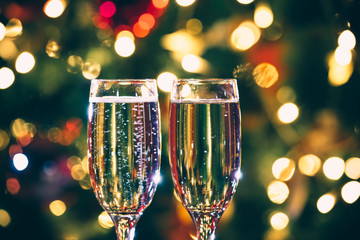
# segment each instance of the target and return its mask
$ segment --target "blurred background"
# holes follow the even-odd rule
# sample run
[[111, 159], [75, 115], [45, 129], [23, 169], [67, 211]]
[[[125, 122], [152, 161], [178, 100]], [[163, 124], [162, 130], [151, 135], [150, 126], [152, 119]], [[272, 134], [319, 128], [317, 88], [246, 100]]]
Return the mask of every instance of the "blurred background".
[[168, 160], [168, 108], [170, 85], [175, 78], [234, 78], [238, 79], [242, 117], [242, 177], [233, 201], [221, 219], [215, 235], [217, 240], [246, 239], [280, 240], [287, 239], [359, 239], [360, 149], [360, 83], [357, 39], [360, 35], [359, 0], [304, 0], [300, 1], [264, 0], [109, 0], [48, 0], [6, 0], [0, 2], [0, 239], [93, 240], [115, 239], [115, 231], [108, 217], [100, 207], [90, 186], [86, 152], [87, 111], [90, 80], [94, 78], [156, 78], [159, 89], [162, 120], [162, 179], [152, 202], [138, 223], [135, 239], [180, 240], [194, 239], [195, 230], [189, 215], [174, 196]]

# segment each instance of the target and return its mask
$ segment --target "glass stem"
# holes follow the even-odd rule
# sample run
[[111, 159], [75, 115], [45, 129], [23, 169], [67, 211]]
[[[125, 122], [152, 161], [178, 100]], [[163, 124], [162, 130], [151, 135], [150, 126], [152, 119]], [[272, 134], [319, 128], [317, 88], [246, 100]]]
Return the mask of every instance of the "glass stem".
[[139, 219], [139, 216], [135, 215], [112, 215], [111, 217], [114, 223], [115, 228], [117, 237], [117, 240], [132, 240], [134, 239], [135, 231], [135, 227]]
[[191, 214], [196, 225], [197, 237], [198, 240], [214, 240], [215, 238], [215, 230], [218, 222], [222, 214], [223, 213], [216, 212], [212, 213], [193, 213]]

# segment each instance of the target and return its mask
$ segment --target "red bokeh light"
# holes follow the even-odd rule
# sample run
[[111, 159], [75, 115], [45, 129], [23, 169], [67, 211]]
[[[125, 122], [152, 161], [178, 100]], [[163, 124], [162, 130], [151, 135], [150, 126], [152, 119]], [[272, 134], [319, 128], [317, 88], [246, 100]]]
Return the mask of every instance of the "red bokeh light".
[[114, 3], [110, 1], [107, 1], [105, 2], [100, 5], [100, 9], [99, 9], [102, 16], [107, 17], [107, 18], [111, 17], [115, 14], [116, 10], [116, 7]]

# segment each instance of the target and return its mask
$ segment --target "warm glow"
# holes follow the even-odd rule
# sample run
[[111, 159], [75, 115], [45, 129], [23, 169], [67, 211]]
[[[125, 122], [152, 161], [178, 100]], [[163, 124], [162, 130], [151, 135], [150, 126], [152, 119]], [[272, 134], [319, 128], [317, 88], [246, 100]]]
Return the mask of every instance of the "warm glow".
[[5, 227], [6, 227], [10, 224], [11, 220], [9, 213], [6, 210], [0, 209], [0, 226]]
[[8, 133], [3, 130], [0, 129], [0, 151], [4, 149], [8, 146], [10, 139]]
[[99, 10], [101, 15], [107, 18], [108, 18], [112, 17], [115, 13], [116, 12], [116, 8], [115, 4], [111, 1], [106, 1], [104, 2], [103, 2], [100, 6]]
[[281, 103], [292, 102], [296, 100], [296, 94], [292, 87], [287, 86], [283, 86], [279, 88], [276, 94], [276, 96], [277, 100]]
[[13, 41], [9, 39], [2, 39], [4, 40], [0, 41], [0, 57], [7, 60], [11, 60], [16, 57], [17, 53], [18, 55], [18, 50], [16, 45], [15, 45], [14, 41]]
[[238, 0], [236, 1], [242, 4], [249, 4], [253, 2], [255, 0]]
[[3, 40], [6, 34], [6, 29], [3, 23], [0, 22], [0, 41]]
[[15, 76], [12, 70], [6, 67], [2, 67], [0, 70], [0, 89], [5, 89], [11, 86], [13, 83], [15, 79]]
[[354, 157], [353, 158], [349, 158], [346, 162], [345, 167], [345, 174], [350, 178], [355, 180], [359, 179], [360, 175], [360, 158]]
[[107, 212], [105, 211], [103, 211], [98, 217], [98, 222], [100, 226], [106, 229], [108, 229], [114, 226], [113, 222], [111, 218]]
[[254, 21], [257, 26], [261, 28], [266, 28], [270, 26], [272, 24], [273, 20], [273, 13], [270, 7], [266, 4], [259, 4], [258, 6], [257, 4], [254, 14]]
[[169, 1], [170, 0], [152, 0], [153, 5], [157, 8], [161, 9], [166, 7], [168, 5]]
[[323, 171], [325, 175], [328, 179], [334, 180], [338, 180], [343, 174], [345, 169], [345, 165], [344, 160], [338, 157], [330, 157], [332, 158], [328, 158], [324, 163], [323, 167]]
[[360, 183], [356, 181], [350, 181], [343, 186], [341, 190], [341, 195], [343, 199], [346, 203], [352, 204], [353, 203], [359, 198], [360, 194]]
[[155, 20], [154, 16], [148, 13], [145, 13], [140, 16], [138, 21], [141, 28], [145, 30], [149, 30], [153, 28], [155, 24]]
[[279, 109], [277, 113], [279, 120], [283, 123], [291, 123], [297, 119], [299, 114], [299, 110], [297, 106], [293, 103], [284, 103]]
[[35, 59], [33, 55], [31, 53], [27, 52], [24, 52], [20, 54], [16, 60], [15, 67], [16, 71], [24, 74], [29, 72], [34, 68], [35, 64]]
[[71, 176], [72, 176], [74, 180], [82, 180], [86, 175], [86, 173], [81, 164], [78, 164], [74, 166], [71, 169]]
[[275, 178], [283, 181], [287, 181], [291, 179], [295, 171], [295, 163], [293, 160], [286, 158], [278, 158], [273, 164], [272, 168], [272, 172]]
[[19, 179], [13, 178], [8, 178], [6, 181], [6, 187], [9, 193], [13, 194], [13, 195], [18, 193], [20, 189], [20, 184], [18, 180]]
[[21, 153], [18, 153], [14, 155], [13, 160], [13, 164], [16, 169], [16, 170], [21, 171], [25, 170], [27, 167], [29, 163], [28, 159], [26, 155]]
[[61, 16], [65, 9], [66, 4], [65, 3], [64, 1], [60, 0], [48, 0], [45, 4], [43, 10], [46, 15], [51, 18], [56, 18], [60, 16]]
[[300, 172], [308, 176], [314, 176], [319, 170], [321, 166], [321, 162], [320, 158], [315, 155], [312, 154], [308, 154], [303, 156], [299, 159], [298, 165]]
[[197, 0], [176, 0], [176, 3], [181, 6], [184, 7], [186, 7], [191, 5]]
[[9, 21], [6, 25], [6, 32], [5, 36], [11, 38], [15, 38], [21, 35], [23, 30], [22, 24], [20, 20], [16, 18], [13, 18], [9, 20]]
[[119, 56], [124, 57], [128, 57], [132, 55], [134, 53], [135, 49], [135, 44], [133, 40], [129, 37], [126, 36], [117, 38], [115, 44], [115, 50]]
[[183, 56], [187, 54], [195, 54], [200, 55], [202, 52], [204, 48], [204, 43], [201, 39], [194, 36], [186, 31], [182, 30], [169, 34], [165, 35], [162, 39], [161, 42], [162, 46], [166, 49], [175, 52], [183, 54], [181, 55]]
[[275, 212], [271, 214], [270, 221], [271, 226], [276, 230], [281, 230], [285, 228], [288, 224], [289, 223], [289, 219], [287, 215], [285, 213], [281, 212]]
[[90, 80], [96, 78], [100, 75], [101, 69], [101, 65], [98, 63], [92, 60], [87, 60], [89, 61], [86, 61], [82, 70], [82, 73], [85, 78]]
[[331, 211], [335, 204], [336, 200], [335, 196], [333, 194], [329, 193], [327, 194], [325, 194], [320, 197], [317, 202], [317, 207], [319, 211], [320, 212], [324, 214], [329, 213], [327, 212]]
[[166, 72], [164, 72], [160, 74], [159, 75], [157, 78], [157, 84], [160, 90], [164, 91], [165, 92], [170, 92], [171, 90], [173, 81], [177, 79], [176, 75], [172, 74], [174, 73]]
[[344, 65], [339, 64], [335, 59], [335, 54], [331, 54], [328, 61], [329, 68], [328, 77], [329, 83], [333, 86], [340, 86], [348, 82], [348, 81], [352, 74], [354, 69], [354, 65], [352, 61], [348, 64]]
[[60, 200], [56, 200], [52, 202], [51, 202], [49, 206], [51, 212], [56, 216], [60, 216], [65, 213], [66, 209], [66, 206], [64, 202]]
[[337, 47], [334, 54], [335, 60], [338, 64], [343, 65], [347, 65], [351, 62], [352, 58], [352, 55], [351, 50], [348, 49], [340, 46], [338, 47]]
[[280, 204], [284, 202], [288, 197], [289, 193], [289, 189], [287, 185], [284, 182], [275, 180], [270, 183], [267, 188], [267, 193], [270, 200], [275, 203]]
[[279, 75], [277, 70], [276, 67], [268, 63], [261, 63], [255, 67], [252, 74], [253, 74], [253, 77], [258, 86], [265, 88], [267, 88], [271, 87], [274, 83], [278, 81]]
[[190, 54], [185, 56], [184, 56], [181, 63], [184, 70], [185, 70], [189, 72], [197, 72], [201, 69], [202, 65], [202, 59], [199, 57], [195, 55]]
[[243, 51], [248, 49], [251, 47], [259, 40], [261, 33], [258, 27], [252, 22], [245, 22], [241, 24], [232, 32], [231, 37], [231, 43], [233, 47], [239, 50]]
[[147, 36], [149, 33], [150, 31], [147, 27], [146, 29], [141, 26], [140, 22], [136, 22], [133, 26], [133, 32], [135, 36], [139, 38], [143, 38]]
[[135, 41], [135, 37], [133, 33], [131, 31], [125, 30], [120, 31], [117, 35], [116, 38], [117, 39], [121, 37], [127, 37], [131, 39], [133, 41]]
[[203, 26], [202, 22], [199, 19], [193, 18], [189, 20], [188, 20], [186, 24], [186, 28], [187, 32], [188, 32], [193, 35], [196, 35], [202, 32]]
[[354, 48], [356, 44], [356, 39], [353, 33], [349, 30], [345, 30], [339, 35], [338, 40], [338, 45], [341, 47], [348, 49], [354, 49]]

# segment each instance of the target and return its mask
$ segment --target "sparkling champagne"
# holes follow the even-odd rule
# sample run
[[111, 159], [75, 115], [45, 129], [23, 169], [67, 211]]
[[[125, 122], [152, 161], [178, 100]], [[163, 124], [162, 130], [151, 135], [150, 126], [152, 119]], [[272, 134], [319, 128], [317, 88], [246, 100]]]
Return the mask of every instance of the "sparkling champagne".
[[156, 189], [159, 178], [160, 158], [160, 141], [158, 107], [158, 103], [156, 98], [146, 98], [103, 97], [99, 98], [90, 98], [88, 132], [89, 164], [91, 180], [94, 191], [98, 200], [104, 209], [110, 213], [115, 214], [140, 214], [150, 204]]
[[209, 213], [214, 211], [223, 212], [228, 205], [234, 193], [240, 177], [240, 138], [241, 134], [240, 125], [240, 110], [238, 101], [214, 99], [215, 100], [193, 100], [185, 101], [171, 100], [170, 107], [170, 121], [169, 132], [170, 154], [170, 163], [172, 171], [172, 176], [176, 192], [181, 201], [188, 211], [195, 212]]

